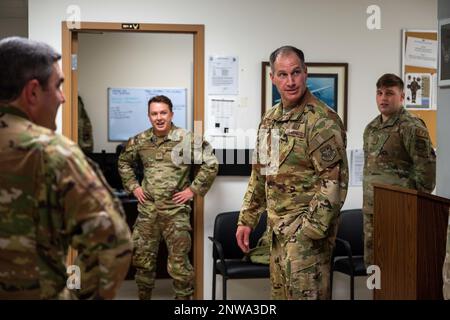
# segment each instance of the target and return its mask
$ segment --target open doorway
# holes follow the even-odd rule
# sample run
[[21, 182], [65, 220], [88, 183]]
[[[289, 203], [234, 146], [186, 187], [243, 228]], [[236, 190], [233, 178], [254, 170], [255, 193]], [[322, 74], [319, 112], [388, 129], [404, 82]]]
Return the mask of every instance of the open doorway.
[[[94, 80], [92, 84], [81, 82], [86, 71], [82, 71], [88, 61], [83, 57], [84, 53], [80, 46], [91, 41], [105, 41], [109, 38], [119, 37], [123, 43], [129, 42], [139, 34], [151, 36], [154, 40], [166, 36], [181, 42], [189, 41], [190, 45], [188, 50], [192, 50], [191, 63], [188, 67], [192, 70], [187, 76], [192, 78], [188, 96], [192, 112], [188, 117], [188, 124], [187, 129], [192, 129], [193, 121], [204, 121], [204, 25], [148, 24], [132, 24], [81, 22], [79, 28], [71, 28], [69, 23], [62, 22], [62, 66], [66, 78], [63, 89], [66, 95], [66, 102], [63, 108], [62, 130], [63, 134], [75, 141], [78, 141], [78, 92], [83, 96], [83, 91], [90, 97], [94, 96], [93, 91], [98, 90], [98, 96], [102, 96], [104, 100], [90, 100], [91, 107], [97, 109], [91, 113], [95, 121], [102, 124], [95, 128], [97, 139], [97, 151], [114, 148], [118, 145], [108, 140], [107, 118], [104, 114], [106, 110], [106, 91], [102, 88], [98, 89], [98, 82]], [[192, 261], [195, 272], [195, 299], [203, 299], [203, 198], [195, 197], [192, 214], [193, 240]], [[141, 76], [128, 79], [120, 78], [121, 68], [129, 64], [131, 59], [135, 58], [140, 55], [132, 55], [135, 48], [129, 47], [129, 60], [110, 71], [116, 82], [112, 86], [129, 87], [156, 86], [161, 87], [177, 86], [176, 82], [172, 85], [161, 77], [159, 84], [149, 78], [146, 84], [145, 79], [145, 70], [141, 70]], [[151, 52], [158, 52], [159, 48], [156, 44], [153, 50], [146, 52], [150, 61], [152, 59]], [[145, 49], [137, 48], [138, 52]], [[170, 74], [165, 76], [170, 80]], [[92, 90], [93, 84], [97, 88]], [[188, 35], [191, 40], [186, 40]], [[92, 80], [93, 76], [88, 76]]]

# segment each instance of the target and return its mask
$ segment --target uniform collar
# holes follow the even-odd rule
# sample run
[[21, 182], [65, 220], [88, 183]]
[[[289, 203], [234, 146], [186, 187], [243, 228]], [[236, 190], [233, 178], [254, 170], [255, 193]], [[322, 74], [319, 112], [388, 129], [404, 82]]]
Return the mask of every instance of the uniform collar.
[[[171, 128], [168, 134], [169, 135], [164, 136], [164, 141], [170, 140], [173, 141], [180, 141], [181, 139], [179, 132], [179, 127], [175, 126], [172, 122]], [[152, 126], [152, 128], [149, 129], [149, 140], [150, 138], [152, 142], [156, 142], [158, 137], [159, 136], [156, 136]]]
[[313, 102], [315, 98], [307, 88], [302, 97], [296, 106], [292, 108], [289, 112], [283, 114], [283, 107], [282, 102], [278, 103], [275, 107], [275, 111], [266, 117], [275, 121], [281, 121], [296, 120], [300, 118], [304, 111], [305, 107]]
[[382, 117], [381, 113], [379, 116], [378, 123], [380, 128], [384, 128], [392, 126], [397, 122], [401, 115], [402, 115], [406, 112], [403, 106], [402, 106], [397, 113], [391, 116], [387, 121], [381, 123]]
[[28, 116], [25, 112], [18, 108], [10, 105], [0, 105], [0, 114], [9, 114], [17, 116], [30, 120]]

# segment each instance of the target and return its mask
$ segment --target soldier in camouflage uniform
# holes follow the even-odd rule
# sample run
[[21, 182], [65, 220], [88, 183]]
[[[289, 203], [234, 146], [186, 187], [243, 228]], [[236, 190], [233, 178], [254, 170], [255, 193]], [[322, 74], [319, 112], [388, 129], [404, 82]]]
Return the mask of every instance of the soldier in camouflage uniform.
[[[212, 148], [201, 136], [195, 137], [183, 129], [172, 124], [173, 113], [171, 100], [164, 96], [156, 96], [148, 102], [148, 114], [152, 127], [130, 139], [119, 157], [118, 167], [125, 188], [128, 192], [133, 193], [138, 200], [138, 210], [139, 214], [135, 224], [132, 236], [135, 248], [133, 256], [133, 264], [137, 270], [135, 278], [138, 287], [140, 299], [151, 299], [152, 290], [155, 285], [155, 274], [158, 250], [161, 237], [165, 240], [168, 251], [168, 258], [167, 269], [172, 278], [176, 299], [191, 299], [193, 294], [194, 272], [188, 256], [191, 248], [190, 202], [194, 194], [204, 196], [211, 186], [218, 172], [218, 163], [216, 158], [212, 153]], [[133, 168], [137, 161], [142, 161], [144, 170], [144, 177], [141, 185], [137, 180]], [[199, 170], [191, 184], [189, 176], [192, 164], [200, 164]]]
[[[56, 111], [65, 98], [60, 89], [63, 78], [58, 62], [60, 55], [47, 45], [21, 38], [7, 38], [0, 42], [0, 299], [39, 299], [76, 298], [109, 299], [113, 298], [128, 269], [132, 252], [130, 231], [124, 219], [121, 207], [102, 175], [94, 170], [76, 144], [64, 137], [54, 132]], [[66, 287], [67, 276], [65, 262], [69, 245], [79, 251], [75, 263], [80, 269], [80, 289], [76, 290], [77, 279], [73, 282], [75, 289]]]
[[82, 98], [78, 95], [78, 115], [79, 119], [78, 124], [78, 143], [83, 152], [88, 153], [93, 153], [93, 136], [92, 125], [89, 117], [84, 106]]
[[338, 115], [324, 103], [312, 95], [306, 86], [307, 71], [302, 50], [287, 45], [274, 51], [270, 56], [271, 78], [281, 95], [281, 103], [277, 104], [265, 114], [259, 128], [252, 172], [239, 218], [236, 236], [238, 244], [244, 252], [249, 252], [248, 241], [251, 229], [255, 227], [262, 212], [267, 211], [271, 238], [270, 269], [272, 299], [331, 299], [330, 284], [331, 257], [336, 235], [339, 214], [347, 193], [348, 175], [348, 167], [346, 155], [346, 136], [344, 127]]
[[443, 268], [443, 293], [444, 299], [449, 300], [450, 300], [450, 219], [449, 221], [447, 235], [446, 255]]
[[366, 267], [374, 263], [373, 252], [373, 183], [379, 183], [408, 188], [430, 193], [435, 188], [435, 166], [436, 156], [425, 123], [419, 118], [413, 115], [403, 108], [404, 94], [404, 84], [401, 78], [393, 74], [385, 74], [376, 82], [377, 90], [376, 101], [381, 114], [368, 124], [364, 132], [364, 150], [363, 195], [364, 234], [364, 258]]

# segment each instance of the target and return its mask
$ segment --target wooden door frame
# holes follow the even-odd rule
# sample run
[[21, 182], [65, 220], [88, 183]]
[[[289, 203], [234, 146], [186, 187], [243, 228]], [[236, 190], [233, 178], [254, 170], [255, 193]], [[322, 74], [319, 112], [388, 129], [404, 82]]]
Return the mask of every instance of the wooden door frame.
[[[201, 121], [201, 132], [204, 133], [204, 25], [172, 24], [127, 24], [128, 28], [124, 29], [124, 23], [84, 22], [80, 22], [79, 28], [72, 28], [70, 23], [62, 21], [62, 69], [65, 75], [65, 80], [63, 84], [63, 90], [67, 99], [62, 108], [62, 133], [74, 141], [78, 141], [78, 77], [77, 70], [72, 70], [72, 55], [78, 53], [78, 33], [89, 32], [130, 32], [182, 34], [193, 34], [193, 59], [194, 63], [193, 96], [194, 101], [193, 106], [194, 110], [193, 117], [194, 122]], [[193, 236], [193, 263], [195, 274], [195, 286], [194, 299], [203, 299], [204, 253], [203, 243], [204, 233], [204, 202], [202, 197], [197, 196], [194, 198], [193, 211], [194, 215]]]

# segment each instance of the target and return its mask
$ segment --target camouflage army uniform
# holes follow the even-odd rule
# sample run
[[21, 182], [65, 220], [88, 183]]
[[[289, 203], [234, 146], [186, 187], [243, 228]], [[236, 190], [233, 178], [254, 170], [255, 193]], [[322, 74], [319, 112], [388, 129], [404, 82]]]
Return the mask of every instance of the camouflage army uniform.
[[[190, 215], [191, 209], [189, 203], [177, 204], [172, 201], [173, 194], [189, 187], [195, 194], [203, 196], [207, 193], [214, 180], [218, 170], [218, 163], [209, 144], [201, 139], [196, 142], [185, 130], [172, 125], [172, 128], [167, 136], [163, 138], [155, 136], [152, 128], [141, 133], [130, 139], [120, 156], [118, 165], [123, 184], [127, 191], [131, 193], [141, 185], [136, 179], [133, 167], [137, 161], [142, 161], [144, 170], [144, 177], [142, 183], [142, 188], [148, 200], [143, 204], [138, 203], [138, 210], [139, 214], [135, 224], [132, 236], [135, 248], [133, 256], [133, 264], [137, 270], [135, 278], [138, 286], [140, 299], [150, 299], [155, 280], [156, 262], [161, 236], [165, 241], [168, 249], [168, 263], [167, 268], [170, 275], [174, 280], [173, 284], [176, 297], [187, 297], [193, 294], [194, 271], [188, 257], [191, 247], [191, 235]], [[200, 164], [199, 171], [191, 184], [189, 178], [191, 163]]]
[[[346, 134], [342, 123], [337, 114], [316, 98], [307, 90], [298, 105], [284, 115], [281, 103], [267, 112], [260, 124], [253, 168], [241, 211], [238, 224], [254, 228], [262, 212], [267, 209], [268, 215], [268, 224], [271, 229], [271, 255], [270, 259], [271, 291], [271, 299], [327, 299], [331, 298], [330, 285], [330, 262], [336, 234], [339, 214], [347, 193], [348, 175], [348, 167], [346, 155]], [[268, 168], [273, 167], [272, 163], [264, 161], [265, 145], [270, 146], [271, 140], [279, 129], [279, 158], [275, 158], [277, 172], [263, 172]]]
[[398, 113], [392, 116], [386, 121], [381, 123], [381, 114], [368, 124], [364, 132], [364, 156], [365, 160], [363, 178], [363, 199], [365, 258], [366, 267], [374, 263], [373, 254], [373, 183], [379, 183], [408, 188], [430, 193], [435, 187], [435, 155], [425, 123], [419, 118], [410, 113], [402, 107]]
[[78, 255], [74, 263], [80, 267], [81, 275], [81, 290], [71, 290], [72, 294], [79, 298], [113, 298], [128, 269], [132, 252], [130, 231], [124, 219], [122, 208], [106, 183], [102, 175], [94, 171], [76, 144], [62, 136], [30, 122], [22, 111], [14, 107], [0, 106], [0, 299], [52, 299], [67, 296], [66, 281], [68, 277], [65, 262], [69, 245], [78, 250]]
[[85, 109], [84, 104], [81, 97], [78, 95], [78, 115], [79, 119], [78, 124], [78, 143], [83, 152], [88, 153], [93, 153], [93, 136], [92, 125], [88, 115]]

